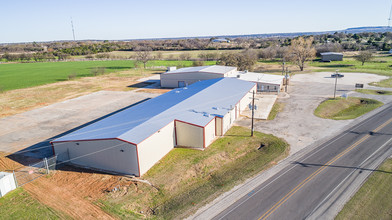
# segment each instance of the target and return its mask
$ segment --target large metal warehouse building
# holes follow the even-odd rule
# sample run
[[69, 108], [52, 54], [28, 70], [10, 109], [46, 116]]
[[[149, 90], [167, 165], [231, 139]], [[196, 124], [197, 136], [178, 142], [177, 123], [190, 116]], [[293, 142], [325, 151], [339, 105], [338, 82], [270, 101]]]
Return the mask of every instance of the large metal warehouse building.
[[166, 88], [173, 88], [184, 87], [188, 85], [192, 84], [196, 82], [205, 80], [219, 78], [236, 76], [237, 72], [237, 67], [221, 66], [214, 65], [212, 66], [207, 66], [189, 67], [185, 68], [177, 69], [160, 74], [161, 87]]
[[215, 138], [224, 135], [243, 110], [247, 107], [251, 100], [251, 92], [256, 90], [256, 84], [234, 78], [220, 78], [198, 82], [186, 87], [176, 89], [113, 115], [53, 141], [53, 151], [60, 161], [69, 161], [74, 164], [119, 173], [140, 176], [146, 172], [175, 146], [198, 148], [204, 148], [213, 142]]
[[246, 71], [237, 71], [237, 67], [223, 66], [214, 65], [212, 66], [208, 66], [192, 67], [177, 69], [160, 74], [161, 87], [172, 88], [184, 87], [193, 83], [200, 81], [217, 78], [222, 78], [227, 77], [238, 78], [242, 80], [253, 82], [257, 83], [259, 92], [278, 92], [282, 89], [283, 83], [283, 76], [267, 74], [250, 72]]

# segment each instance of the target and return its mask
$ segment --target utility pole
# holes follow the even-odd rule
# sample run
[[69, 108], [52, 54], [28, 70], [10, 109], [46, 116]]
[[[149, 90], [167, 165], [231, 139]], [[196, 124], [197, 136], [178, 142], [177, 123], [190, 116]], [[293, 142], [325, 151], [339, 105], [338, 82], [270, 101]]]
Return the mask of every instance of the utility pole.
[[255, 97], [255, 91], [253, 90], [252, 105], [252, 116], [251, 131], [251, 137], [253, 137], [254, 131], [254, 111], [255, 107], [254, 103]]
[[73, 40], [75, 41], [75, 36], [73, 23], [72, 16], [71, 18], [71, 24], [73, 36]]
[[335, 77], [335, 82], [334, 95], [334, 100], [336, 98], [336, 94], [337, 82], [338, 74], [338, 70], [336, 70]]

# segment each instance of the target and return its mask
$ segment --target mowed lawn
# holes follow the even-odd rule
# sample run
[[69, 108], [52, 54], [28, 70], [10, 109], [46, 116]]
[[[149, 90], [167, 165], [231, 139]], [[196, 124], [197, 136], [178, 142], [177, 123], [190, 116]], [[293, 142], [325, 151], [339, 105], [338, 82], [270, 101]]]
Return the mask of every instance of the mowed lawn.
[[362, 219], [364, 220], [367, 219], [392, 219], [392, 159], [388, 159], [374, 172], [354, 196], [350, 200], [344, 207], [335, 219], [341, 220]]
[[[74, 74], [78, 77], [92, 76], [92, 70], [97, 67], [105, 67], [105, 73], [108, 73], [125, 70], [135, 67], [135, 61], [131, 60], [114, 60], [110, 61], [81, 61], [59, 62], [26, 63], [0, 64], [0, 91], [6, 91], [15, 89], [26, 88], [55, 82], [68, 80], [68, 76]], [[165, 66], [192, 66], [193, 62], [191, 61], [171, 61], [155, 60], [147, 63], [147, 67], [156, 67], [163, 70]], [[205, 65], [211, 65], [216, 62], [206, 62]]]

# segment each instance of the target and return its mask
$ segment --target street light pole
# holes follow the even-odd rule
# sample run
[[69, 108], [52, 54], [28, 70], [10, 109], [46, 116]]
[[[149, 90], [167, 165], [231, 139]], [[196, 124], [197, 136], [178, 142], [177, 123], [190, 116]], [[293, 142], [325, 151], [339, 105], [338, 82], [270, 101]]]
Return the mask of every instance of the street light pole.
[[335, 83], [334, 96], [334, 100], [336, 97], [336, 92], [337, 84], [338, 72], [336, 69], [335, 78]]
[[254, 130], [254, 111], [255, 107], [254, 103], [255, 97], [255, 91], [253, 90], [252, 105], [252, 116], [251, 131], [251, 135], [253, 138]]

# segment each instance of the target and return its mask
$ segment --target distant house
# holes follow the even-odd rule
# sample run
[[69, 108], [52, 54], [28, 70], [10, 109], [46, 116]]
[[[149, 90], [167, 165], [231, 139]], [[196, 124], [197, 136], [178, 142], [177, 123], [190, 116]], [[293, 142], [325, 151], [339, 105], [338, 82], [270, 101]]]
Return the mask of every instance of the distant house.
[[212, 40], [212, 42], [223, 43], [230, 43], [230, 40], [228, 40], [223, 38], [220, 38]]
[[391, 54], [392, 54], [392, 48], [391, 51], [390, 49], [388, 53]]
[[326, 53], [321, 53], [321, 61], [325, 62], [336, 61], [342, 61], [343, 59], [343, 55], [342, 53], [330, 52], [324, 52]]

